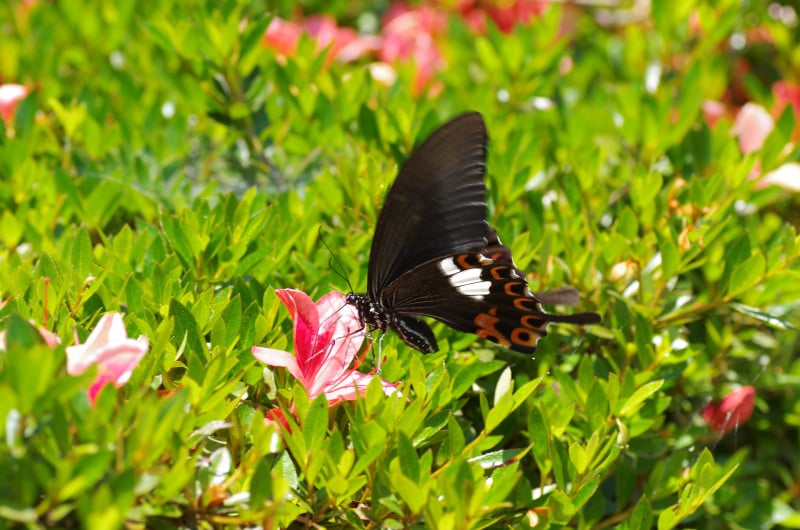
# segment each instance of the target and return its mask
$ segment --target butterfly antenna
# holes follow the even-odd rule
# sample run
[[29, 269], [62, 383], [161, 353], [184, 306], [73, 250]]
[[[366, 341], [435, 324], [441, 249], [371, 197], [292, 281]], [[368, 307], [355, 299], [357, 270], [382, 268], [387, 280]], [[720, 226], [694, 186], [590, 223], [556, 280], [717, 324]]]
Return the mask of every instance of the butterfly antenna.
[[323, 235], [321, 226], [317, 234], [318, 235], [323, 244], [330, 254], [329, 265], [332, 271], [343, 280], [347, 284], [349, 292], [355, 292], [347, 276], [344, 271], [346, 269], [336, 257], [336, 255], [328, 244]]

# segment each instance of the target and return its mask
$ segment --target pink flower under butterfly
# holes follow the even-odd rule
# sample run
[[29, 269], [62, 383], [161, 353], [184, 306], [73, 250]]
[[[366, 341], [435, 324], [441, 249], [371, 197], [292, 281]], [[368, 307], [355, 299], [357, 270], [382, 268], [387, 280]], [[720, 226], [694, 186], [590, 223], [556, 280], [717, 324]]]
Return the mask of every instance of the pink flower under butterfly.
[[111, 382], [117, 389], [128, 381], [133, 371], [149, 348], [147, 337], [141, 336], [137, 339], [128, 338], [121, 313], [106, 313], [99, 321], [84, 344], [77, 344], [66, 348], [67, 360], [67, 370], [70, 375], [78, 375], [83, 373], [93, 364], [97, 365], [97, 375], [88, 392], [90, 401], [94, 404], [101, 388]]
[[[270, 366], [286, 368], [305, 388], [311, 400], [323, 393], [331, 406], [343, 400], [353, 400], [363, 393], [375, 375], [362, 373], [350, 367], [362, 345], [364, 338], [364, 331], [354, 307], [347, 304], [343, 294], [335, 291], [325, 295], [316, 303], [302, 291], [291, 289], [280, 289], [275, 292], [289, 311], [294, 322], [294, 345], [295, 355], [285, 351], [270, 348], [252, 347], [254, 358]], [[396, 384], [381, 380], [382, 387], [387, 394], [395, 392]]]
[[708, 404], [703, 411], [703, 416], [709, 426], [721, 436], [737, 428], [751, 417], [754, 409], [756, 394], [755, 388], [751, 386], [745, 386], [728, 393], [723, 399]]

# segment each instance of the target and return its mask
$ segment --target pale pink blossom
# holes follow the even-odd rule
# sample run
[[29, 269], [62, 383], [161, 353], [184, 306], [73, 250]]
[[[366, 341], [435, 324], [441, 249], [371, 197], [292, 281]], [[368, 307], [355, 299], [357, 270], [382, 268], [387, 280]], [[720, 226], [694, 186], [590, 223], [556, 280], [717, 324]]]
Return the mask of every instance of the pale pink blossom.
[[[354, 307], [347, 304], [343, 294], [335, 291], [324, 295], [316, 304], [302, 291], [291, 289], [280, 289], [275, 292], [289, 310], [294, 323], [294, 333], [293, 337], [295, 354], [271, 348], [253, 347], [252, 352], [255, 358], [269, 366], [286, 368], [303, 385], [311, 400], [323, 393], [331, 406], [343, 400], [353, 400], [363, 393], [375, 375], [362, 373], [350, 367], [362, 345], [364, 338], [364, 331]], [[385, 392], [390, 393], [395, 390], [396, 385], [380, 380]]]
[[[37, 331], [46, 345], [51, 348], [55, 348], [61, 341], [59, 336], [52, 332], [42, 327], [40, 327], [32, 320], [28, 321]], [[6, 330], [0, 330], [0, 351], [6, 351], [7, 347], [6, 342]], [[2, 307], [1, 303], [0, 307]]]
[[28, 88], [19, 84], [2, 84], [0, 87], [0, 119], [9, 124], [13, 119], [16, 108], [20, 101], [24, 99], [28, 94]]
[[77, 344], [66, 348], [67, 360], [67, 370], [70, 375], [78, 375], [83, 373], [92, 365], [97, 365], [97, 375], [88, 392], [90, 401], [94, 403], [101, 388], [111, 382], [117, 389], [129, 380], [133, 370], [141, 360], [149, 348], [147, 337], [141, 336], [137, 339], [129, 338], [124, 324], [122, 313], [106, 313], [99, 321], [84, 344]]
[[766, 139], [775, 127], [775, 123], [772, 117], [764, 107], [755, 103], [748, 102], [740, 109], [738, 113], [731, 131], [732, 134], [738, 137], [741, 151], [745, 154], [760, 150]]

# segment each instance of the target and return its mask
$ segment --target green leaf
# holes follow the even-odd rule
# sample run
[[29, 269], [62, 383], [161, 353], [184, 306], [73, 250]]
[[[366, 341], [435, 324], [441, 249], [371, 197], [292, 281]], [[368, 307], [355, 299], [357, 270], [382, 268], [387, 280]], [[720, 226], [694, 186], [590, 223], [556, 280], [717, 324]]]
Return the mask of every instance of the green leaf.
[[506, 450], [500, 450], [482, 454], [468, 459], [469, 462], [479, 464], [482, 468], [487, 469], [503, 466], [519, 460], [527, 453], [529, 449], [510, 449]]
[[647, 383], [636, 390], [625, 402], [620, 408], [617, 415], [624, 417], [633, 415], [641, 406], [645, 400], [646, 400], [661, 388], [664, 382], [663, 380], [658, 380]]
[[653, 511], [647, 496], [643, 496], [636, 505], [629, 521], [629, 526], [630, 530], [648, 530], [652, 528], [653, 518]]
[[397, 436], [397, 455], [400, 469], [404, 475], [416, 483], [420, 482], [420, 465], [417, 453], [409, 439], [400, 431]]
[[92, 247], [89, 233], [85, 226], [81, 226], [77, 231], [73, 238], [72, 244], [71, 261], [71, 265], [79, 277], [85, 280], [89, 275], [91, 270], [92, 254]]
[[728, 295], [734, 295], [739, 294], [749, 289], [760, 281], [764, 273], [766, 267], [766, 263], [764, 257], [760, 252], [751, 256], [742, 263], [736, 266], [731, 272], [728, 289]]
[[737, 303], [733, 303], [729, 306], [738, 312], [739, 312], [776, 329], [783, 330], [792, 330], [796, 329], [794, 325], [786, 320], [756, 308]]
[[308, 450], [312, 453], [321, 448], [324, 443], [328, 427], [329, 416], [328, 415], [329, 405], [324, 394], [321, 394], [312, 401], [302, 422], [302, 431]]
[[670, 280], [676, 273], [680, 262], [678, 248], [672, 239], [664, 238], [659, 244], [661, 255], [661, 261], [662, 281]]
[[187, 350], [186, 350], [189, 361], [189, 376], [198, 381], [202, 381], [204, 369], [203, 365], [207, 356], [207, 349], [199, 334], [197, 323], [192, 313], [177, 300], [173, 298], [170, 302], [170, 316], [175, 320], [174, 333], [174, 339], [179, 344], [186, 340]]
[[257, 508], [273, 498], [272, 487], [272, 475], [266, 458], [261, 458], [257, 463], [250, 482], [250, 501], [252, 505]]
[[513, 386], [512, 373], [510, 368], [506, 367], [501, 374], [495, 387], [494, 399], [493, 400], [496, 405], [506, 393], [513, 391]]
[[578, 474], [581, 475], [585, 472], [589, 462], [589, 458], [586, 452], [579, 442], [572, 442], [569, 446], [569, 450], [570, 460], [574, 466]]

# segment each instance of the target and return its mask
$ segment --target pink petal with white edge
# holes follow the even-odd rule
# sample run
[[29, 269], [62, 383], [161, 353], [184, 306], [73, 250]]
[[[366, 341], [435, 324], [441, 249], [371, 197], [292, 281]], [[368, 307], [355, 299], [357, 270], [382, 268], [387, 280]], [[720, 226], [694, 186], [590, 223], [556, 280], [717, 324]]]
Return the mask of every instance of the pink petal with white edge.
[[86, 371], [90, 365], [96, 363], [106, 345], [118, 343], [128, 339], [121, 313], [106, 313], [98, 322], [84, 344], [77, 344], [66, 348], [67, 360], [67, 370], [70, 375], [78, 375]]
[[[373, 374], [366, 374], [353, 370], [346, 374], [344, 378], [336, 384], [326, 388], [324, 392], [328, 400], [330, 405], [337, 403], [344, 400], [355, 400], [358, 396], [363, 395], [367, 387], [376, 376]], [[396, 391], [397, 385], [386, 381], [381, 380], [381, 384], [386, 395], [391, 395]]]
[[297, 363], [296, 357], [288, 352], [271, 348], [253, 347], [251, 351], [254, 357], [261, 362], [269, 366], [280, 367], [286, 368], [295, 378], [303, 382], [305, 378]]
[[77, 375], [84, 372], [93, 364], [97, 364], [97, 375], [88, 392], [90, 400], [93, 405], [101, 388], [108, 383], [113, 383], [116, 387], [120, 387], [128, 381], [134, 369], [148, 350], [149, 346], [148, 340], [144, 337], [133, 339], [128, 337], [121, 313], [109, 313], [102, 316], [87, 339], [86, 343], [67, 347], [67, 371], [72, 375]]
[[138, 340], [128, 339], [118, 344], [106, 347], [98, 359], [97, 363], [99, 368], [99, 372], [103, 374], [108, 374], [116, 387], [120, 387], [130, 379], [132, 372], [139, 363], [148, 350], [148, 343], [146, 339], [142, 338]]

